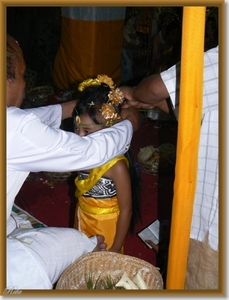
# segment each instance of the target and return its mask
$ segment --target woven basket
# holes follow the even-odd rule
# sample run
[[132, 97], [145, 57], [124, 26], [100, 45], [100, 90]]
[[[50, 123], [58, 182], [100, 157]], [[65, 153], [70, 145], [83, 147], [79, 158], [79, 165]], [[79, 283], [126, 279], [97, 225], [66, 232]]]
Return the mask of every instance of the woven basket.
[[51, 86], [45, 85], [47, 86], [40, 86], [29, 90], [26, 94], [26, 99], [31, 103], [33, 107], [36, 107], [41, 106], [46, 104], [48, 100], [48, 96], [54, 93], [54, 88]]
[[157, 155], [154, 155], [145, 161], [140, 161], [141, 169], [143, 172], [151, 175], [166, 174], [170, 173], [174, 170], [175, 162], [175, 146], [171, 144], [167, 143], [163, 144], [161, 144], [158, 148], [154, 148], [155, 154]]
[[51, 182], [58, 183], [67, 182], [70, 178], [72, 175], [72, 173], [70, 172], [48, 172], [44, 173], [46, 174], [48, 178]]
[[98, 252], [92, 252], [82, 256], [70, 265], [63, 273], [57, 282], [56, 289], [66, 289], [73, 290], [71, 289], [83, 290], [87, 289], [86, 280], [87, 276], [92, 276], [94, 284], [98, 278], [101, 279], [106, 280], [108, 276], [116, 283], [121, 277], [125, 271], [131, 280], [138, 271], [139, 271], [143, 279], [149, 288], [149, 289], [154, 290], [163, 289], [163, 280], [161, 275], [159, 271], [156, 267], [149, 263], [141, 259], [130, 256], [112, 252], [106, 251], [102, 251]]

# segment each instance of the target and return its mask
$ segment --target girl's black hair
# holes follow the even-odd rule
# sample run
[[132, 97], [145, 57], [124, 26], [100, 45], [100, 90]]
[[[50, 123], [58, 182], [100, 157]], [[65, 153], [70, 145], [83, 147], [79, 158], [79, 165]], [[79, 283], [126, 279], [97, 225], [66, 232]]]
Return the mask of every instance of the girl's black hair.
[[[79, 115], [85, 114], [86, 113], [92, 119], [95, 124], [101, 123], [97, 120], [97, 116], [99, 111], [104, 103], [105, 103], [109, 100], [108, 95], [111, 90], [109, 86], [106, 84], [102, 83], [101, 85], [97, 85], [86, 87], [83, 91], [79, 96], [77, 104], [75, 110], [74, 115], [78, 114]], [[121, 110], [121, 106], [120, 106], [115, 107], [115, 108], [118, 114], [119, 114]]]
[[[99, 122], [96, 118], [99, 111], [104, 103], [108, 102], [108, 95], [111, 89], [108, 85], [102, 83], [101, 85], [95, 86], [90, 86], [84, 89], [82, 93], [79, 96], [78, 101], [76, 107], [74, 111], [74, 117], [77, 115], [81, 115], [86, 113], [94, 122], [94, 123], [99, 124]], [[141, 193], [140, 188], [140, 173], [138, 169], [135, 161], [130, 149], [125, 153], [125, 155], [129, 162], [129, 171], [131, 182], [132, 204], [132, 214], [129, 229], [129, 231], [132, 235], [134, 232], [135, 225], [141, 221], [141, 207], [140, 202], [141, 196], [140, 198]], [[119, 114], [121, 110], [120, 106], [115, 108]]]
[[129, 162], [129, 171], [131, 182], [132, 203], [132, 214], [129, 229], [129, 233], [133, 234], [134, 233], [135, 225], [141, 222], [141, 183], [140, 170], [137, 163], [134, 158], [132, 153], [130, 149], [123, 155], [125, 155]]

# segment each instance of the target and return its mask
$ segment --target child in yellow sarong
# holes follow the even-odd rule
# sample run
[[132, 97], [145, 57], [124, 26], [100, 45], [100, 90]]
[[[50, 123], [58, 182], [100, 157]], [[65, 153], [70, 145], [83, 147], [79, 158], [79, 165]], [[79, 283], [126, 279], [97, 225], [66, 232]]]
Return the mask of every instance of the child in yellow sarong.
[[[75, 213], [74, 227], [89, 236], [100, 234], [104, 236], [108, 251], [124, 253], [123, 247], [127, 233], [129, 232], [133, 233], [135, 224], [140, 220], [140, 191], [139, 186], [140, 182], [140, 178], [129, 150], [126, 154], [115, 158], [104, 165], [91, 170], [80, 171], [75, 181], [76, 187], [75, 195], [78, 200]], [[79, 85], [79, 91], [81, 91], [74, 115], [74, 133], [84, 136], [110, 126], [120, 120], [120, 111], [124, 98], [122, 93], [119, 89], [114, 87], [113, 81], [105, 75], [98, 75], [97, 79], [90, 79], [86, 80]]]

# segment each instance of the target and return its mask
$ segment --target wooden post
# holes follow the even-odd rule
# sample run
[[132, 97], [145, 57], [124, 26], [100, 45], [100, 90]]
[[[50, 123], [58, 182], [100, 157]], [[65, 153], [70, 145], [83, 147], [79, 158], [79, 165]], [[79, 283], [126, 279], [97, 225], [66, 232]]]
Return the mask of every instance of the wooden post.
[[203, 79], [204, 32], [206, 7], [195, 7], [184, 7], [183, 14], [182, 44], [181, 61], [180, 103], [179, 108], [177, 149], [174, 188], [171, 229], [166, 287], [168, 289], [184, 289], [186, 273], [192, 216], [194, 199], [196, 190], [196, 183], [198, 163], [198, 157], [199, 141], [202, 113]]

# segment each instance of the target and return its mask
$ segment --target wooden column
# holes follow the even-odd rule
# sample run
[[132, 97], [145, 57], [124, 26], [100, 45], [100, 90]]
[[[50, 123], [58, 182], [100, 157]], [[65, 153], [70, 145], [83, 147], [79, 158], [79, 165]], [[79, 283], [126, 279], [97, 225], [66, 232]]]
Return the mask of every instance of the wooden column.
[[190, 7], [184, 7], [183, 14], [182, 46], [181, 59], [180, 105], [179, 107], [177, 153], [175, 172], [174, 193], [172, 212], [171, 233], [170, 240], [166, 289], [184, 289], [186, 274], [188, 252], [194, 199], [196, 190], [196, 183], [198, 163], [198, 157], [199, 141], [202, 113], [203, 79], [204, 32], [206, 7]]

